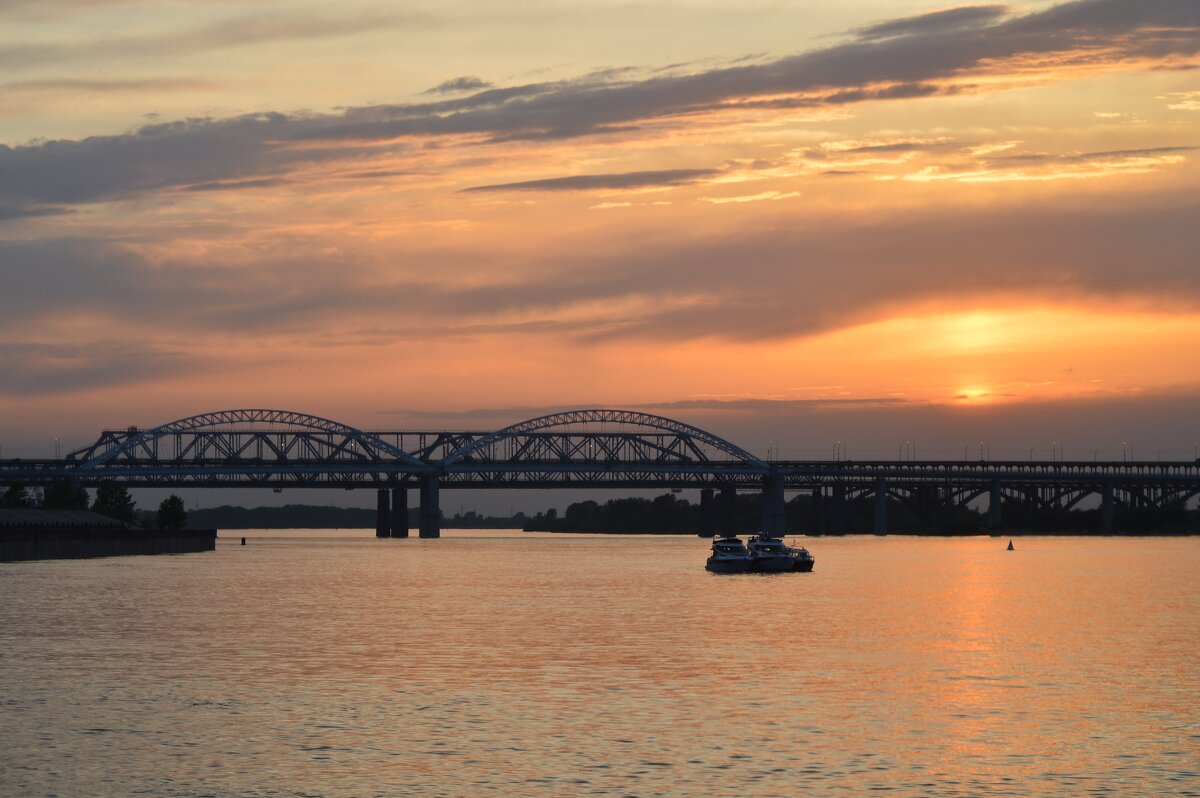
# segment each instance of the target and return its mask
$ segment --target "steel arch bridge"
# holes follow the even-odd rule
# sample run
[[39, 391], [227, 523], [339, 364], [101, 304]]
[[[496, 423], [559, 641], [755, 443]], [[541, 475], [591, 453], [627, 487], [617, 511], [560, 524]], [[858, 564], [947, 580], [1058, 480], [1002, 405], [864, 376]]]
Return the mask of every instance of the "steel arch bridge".
[[715, 476], [748, 478], [768, 472], [768, 464], [727, 440], [689, 424], [659, 416], [624, 410], [585, 409], [538, 417], [492, 432], [367, 432], [333, 420], [290, 411], [247, 409], [212, 412], [188, 417], [147, 429], [105, 430], [93, 444], [67, 454], [63, 460], [43, 463], [46, 473], [22, 473], [32, 485], [66, 475], [87, 485], [110, 479], [132, 486], [188, 486], [322, 487], [397, 486], [435, 475], [448, 484], [470, 487], [522, 486], [545, 487], [550, 483], [622, 485], [647, 481], [669, 486], [703, 484]]
[[0, 484], [45, 485], [65, 477], [88, 487], [110, 480], [133, 487], [378, 488], [381, 529], [393, 525], [384, 516], [407, 520], [407, 489], [420, 488], [421, 533], [436, 537], [440, 488], [700, 488], [702, 513], [710, 513], [739, 490], [763, 491], [763, 529], [782, 531], [784, 490], [806, 491], [835, 505], [858, 498], [875, 497], [877, 531], [885, 530], [888, 499], [910, 506], [961, 506], [986, 494], [997, 526], [1002, 503], [1019, 502], [1035, 507], [1070, 509], [1089, 496], [1099, 496], [1109, 526], [1115, 508], [1178, 505], [1200, 494], [1200, 463], [1178, 462], [810, 461], [767, 462], [726, 439], [682, 421], [630, 410], [579, 409], [535, 417], [494, 431], [366, 431], [327, 418], [276, 409], [234, 409], [194, 415], [147, 429], [106, 430], [91, 444], [56, 460], [0, 460]]

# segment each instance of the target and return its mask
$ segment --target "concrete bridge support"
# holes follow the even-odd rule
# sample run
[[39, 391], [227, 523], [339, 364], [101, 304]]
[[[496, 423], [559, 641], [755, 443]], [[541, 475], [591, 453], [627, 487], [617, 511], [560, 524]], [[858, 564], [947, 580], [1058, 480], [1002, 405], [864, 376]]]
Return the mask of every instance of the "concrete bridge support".
[[774, 468], [763, 480], [761, 532], [766, 535], [774, 537], [783, 537], [785, 530], [785, 524], [784, 477]]
[[390, 518], [388, 489], [381, 489], [377, 491], [377, 501], [376, 534], [378, 538], [390, 537]]
[[1101, 508], [1101, 515], [1102, 531], [1106, 534], [1112, 534], [1115, 529], [1115, 515], [1114, 488], [1111, 480], [1106, 480], [1103, 485]]
[[715, 509], [714, 492], [713, 488], [703, 488], [700, 493], [699, 524], [699, 537], [710, 538], [715, 536], [717, 529], [717, 521]]
[[876, 480], [875, 486], [874, 531], [875, 535], [886, 535], [888, 531], [887, 508], [887, 484], [886, 480], [881, 478]]
[[419, 538], [440, 538], [440, 530], [439, 480], [437, 476], [429, 475], [420, 478]]
[[988, 525], [990, 530], [997, 530], [1001, 528], [1002, 524], [1002, 498], [1001, 483], [997, 478], [991, 481], [989, 497], [988, 518]]
[[736, 514], [736, 489], [732, 486], [722, 486], [718, 498], [718, 514], [720, 535], [728, 536], [738, 534]]
[[392, 488], [391, 495], [391, 536], [395, 538], [409, 538], [409, 529], [407, 495], [407, 488]]
[[833, 499], [832, 518], [831, 522], [832, 532], [839, 535], [846, 534], [848, 526], [847, 510], [846, 505], [846, 485], [843, 483], [835, 483], [833, 486]]

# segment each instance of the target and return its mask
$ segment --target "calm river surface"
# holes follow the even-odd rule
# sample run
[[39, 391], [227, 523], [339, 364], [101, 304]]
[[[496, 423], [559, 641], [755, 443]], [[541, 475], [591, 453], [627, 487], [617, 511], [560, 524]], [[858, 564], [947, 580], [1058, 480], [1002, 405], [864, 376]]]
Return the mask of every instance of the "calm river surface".
[[806, 542], [818, 560], [813, 574], [718, 576], [703, 572], [708, 543], [691, 537], [618, 537], [451, 531], [442, 540], [375, 540], [371, 532], [247, 532], [246, 547], [229, 531], [212, 554], [0, 564], [0, 794], [16, 796], [770, 796], [823, 795], [972, 796], [1200, 795], [1200, 539], [1017, 538], [1017, 552], [1004, 552], [1007, 538], [821, 538]]

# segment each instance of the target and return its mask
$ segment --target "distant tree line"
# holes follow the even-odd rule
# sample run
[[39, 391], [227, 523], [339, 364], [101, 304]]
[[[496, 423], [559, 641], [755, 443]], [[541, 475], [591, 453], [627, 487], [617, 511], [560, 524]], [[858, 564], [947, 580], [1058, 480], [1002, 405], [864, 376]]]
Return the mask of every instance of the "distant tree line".
[[[280, 506], [248, 508], [228, 505], [192, 510], [190, 516], [196, 526], [204, 528], [231, 529], [352, 529], [375, 528], [377, 512], [373, 509], [294, 504]], [[527, 519], [522, 512], [512, 516], [485, 516], [472, 511], [442, 517], [442, 526], [452, 528], [521, 528]], [[410, 529], [418, 528], [419, 508], [409, 508], [408, 520]]]
[[[700, 507], [669, 493], [652, 499], [638, 498], [613, 499], [602, 503], [589, 500], [570, 504], [561, 516], [553, 509], [529, 517], [523, 528], [528, 531], [676, 534], [696, 534], [701, 526]], [[828, 499], [814, 499], [811, 494], [799, 494], [785, 504], [785, 529], [788, 534], [820, 534], [868, 533], [874, 532], [875, 500], [872, 496], [844, 500], [840, 506]], [[891, 498], [887, 501], [888, 534], [959, 535], [985, 534], [989, 531], [987, 511], [933, 503], [918, 508]], [[1021, 532], [1055, 534], [1095, 534], [1103, 529], [1100, 509], [1052, 509], [1031, 507], [1020, 502], [1004, 501], [1001, 530], [1006, 534]], [[1115, 528], [1125, 533], [1162, 534], [1200, 534], [1200, 511], [1180, 505], [1164, 508], [1116, 508]], [[757, 494], [739, 493], [727, 519], [729, 528], [739, 534], [754, 533], [760, 528], [762, 502]]]
[[[653, 498], [619, 498], [600, 503], [590, 500], [570, 504], [561, 518], [555, 509], [539, 513], [527, 520], [523, 527], [527, 531], [596, 532], [635, 534], [696, 534], [700, 527], [700, 507], [669, 493]], [[740, 529], [749, 530], [757, 528], [759, 516], [759, 502], [757, 496], [743, 495], [737, 499], [734, 516]]]
[[[88, 491], [72, 480], [60, 479], [44, 488], [40, 510], [91, 511], [128, 524], [165, 529], [178, 529], [187, 526], [187, 515], [182, 498], [172, 494], [161, 502], [156, 513], [136, 510], [136, 504], [125, 486], [111, 481], [103, 481], [97, 486], [95, 498], [89, 503]], [[22, 485], [12, 485], [0, 495], [0, 507], [11, 508], [29, 508], [34, 506], [34, 499], [27, 488]]]
[[[533, 516], [523, 527], [528, 531], [592, 532], [639, 534], [696, 534], [701, 527], [701, 510], [699, 505], [671, 494], [664, 494], [652, 499], [640, 498], [613, 499], [602, 503], [590, 500], [570, 504], [562, 517], [553, 509]], [[874, 530], [874, 498], [845, 501], [839, 514], [832, 502], [815, 503], [810, 495], [796, 496], [785, 505], [785, 530], [789, 533], [827, 534], [850, 531], [861, 532]], [[981, 514], [969, 509], [943, 511], [920, 518], [899, 502], [889, 502], [889, 530], [920, 530], [929, 533], [977, 534], [986, 521]], [[750, 534], [758, 531], [761, 521], [761, 497], [754, 493], [739, 493], [722, 523], [737, 534]], [[719, 512], [714, 505], [714, 522], [720, 532], [722, 521]]]

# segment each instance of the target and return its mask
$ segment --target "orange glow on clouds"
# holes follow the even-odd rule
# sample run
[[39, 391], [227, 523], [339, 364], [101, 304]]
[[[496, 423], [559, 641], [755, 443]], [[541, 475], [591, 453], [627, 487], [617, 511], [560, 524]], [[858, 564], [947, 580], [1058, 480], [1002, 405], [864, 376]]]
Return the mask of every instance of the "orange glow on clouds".
[[[896, 0], [890, 23], [866, 5], [756, 4], [598, 4], [537, 14], [538, 3], [499, 11], [476, 1], [397, 16], [392, 5], [362, 0], [322, 13], [285, 0], [238, 27], [224, 4], [189, 5], [187, 21], [167, 3], [53, 4], [41, 13], [0, 6], [8, 36], [55, 44], [1, 84], [0, 139], [0, 410], [10, 419], [89, 408], [133, 422], [250, 403], [363, 415], [398, 408], [623, 404], [715, 397], [916, 402], [992, 409], [1048, 400], [1144, 396], [1200, 389], [1188, 368], [1200, 343], [1200, 287], [1195, 266], [1200, 198], [1200, 84], [1193, 69], [1200, 43], [1183, 7], [1162, 19], [1158, 4], [1131, 4], [1127, 22], [1088, 27], [1095, 0], [1062, 7], [1020, 1], [969, 29], [929, 27], [928, 2]], [[120, 30], [131, 12], [145, 17], [143, 31], [93, 43], [91, 29]], [[680, 52], [665, 62], [661, 43], [668, 32]], [[97, 74], [83, 82], [60, 77], [72, 67]]]

